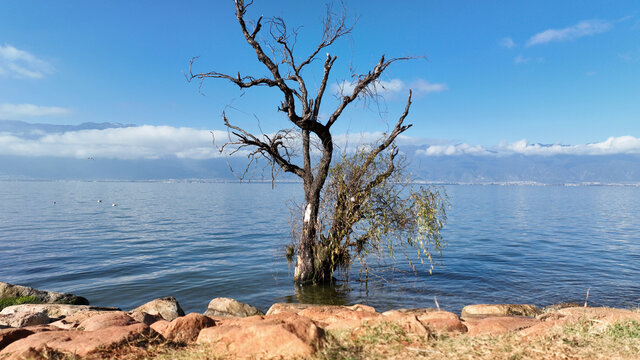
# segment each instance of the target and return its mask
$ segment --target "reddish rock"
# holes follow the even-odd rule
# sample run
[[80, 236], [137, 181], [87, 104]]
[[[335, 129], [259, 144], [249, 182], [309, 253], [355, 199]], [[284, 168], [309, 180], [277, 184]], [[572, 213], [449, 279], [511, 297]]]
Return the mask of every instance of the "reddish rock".
[[523, 336], [525, 339], [530, 338], [534, 338], [547, 335], [551, 333], [555, 329], [560, 328], [565, 322], [562, 320], [551, 320], [547, 321], [543, 321], [536, 324], [528, 328], [519, 331], [519, 334]]
[[417, 316], [417, 319], [431, 330], [440, 333], [466, 333], [468, 329], [455, 313], [444, 311], [429, 311], [431, 312], [426, 312]]
[[274, 303], [268, 310], [266, 314], [267, 316], [271, 315], [275, 315], [287, 312], [299, 313], [301, 311], [309, 307], [318, 306], [318, 305], [309, 304], [289, 303]]
[[155, 331], [160, 334], [164, 337], [166, 333], [166, 329], [169, 327], [170, 323], [169, 321], [163, 319], [153, 323], [153, 324], [149, 326]]
[[133, 325], [118, 327], [112, 327], [95, 331], [50, 331], [37, 333], [12, 343], [0, 352], [0, 357], [9, 355], [9, 358], [21, 358], [29, 356], [34, 351], [38, 352], [48, 349], [55, 351], [85, 356], [99, 349], [115, 345], [127, 341], [131, 341], [141, 337], [150, 335], [151, 331], [148, 325], [139, 323]]
[[28, 330], [34, 333], [37, 333], [47, 331], [60, 331], [61, 329], [56, 327], [49, 324], [45, 325], [40, 325], [30, 326], [22, 328], [23, 329]]
[[34, 333], [29, 330], [25, 329], [13, 328], [9, 328], [7, 329], [0, 329], [0, 350], [4, 349], [8, 345], [13, 342], [26, 337]]
[[382, 315], [386, 316], [398, 314], [410, 314], [415, 316], [419, 316], [430, 312], [440, 311], [438, 309], [432, 308], [418, 308], [406, 309], [402, 308], [400, 309], [394, 309], [383, 312]]
[[60, 329], [69, 330], [78, 328], [81, 323], [86, 320], [92, 317], [109, 313], [113, 311], [103, 311], [85, 310], [81, 310], [65, 317], [63, 319], [50, 323], [51, 326], [54, 326]]
[[575, 307], [571, 308], [566, 308], [558, 310], [557, 314], [564, 317], [561, 319], [565, 322], [570, 322], [583, 321], [586, 319], [596, 322], [591, 329], [596, 332], [605, 330], [608, 327], [618, 322], [627, 321], [635, 321], [640, 322], [640, 313], [622, 309], [599, 307]]
[[503, 316], [499, 317], [491, 317], [479, 319], [465, 319], [464, 324], [468, 329], [468, 334], [472, 336], [479, 335], [497, 335], [504, 334], [511, 331], [516, 331], [531, 327], [539, 323], [540, 321], [534, 318], [511, 316]]
[[360, 304], [354, 304], [356, 305], [342, 306], [343, 307], [354, 311], [358, 311], [374, 313], [376, 312], [376, 309], [373, 307], [368, 305]]
[[[165, 325], [157, 328], [159, 333], [164, 336], [165, 339], [176, 342], [187, 343], [196, 341], [201, 330], [205, 328], [211, 327], [216, 325], [216, 322], [212, 319], [199, 313], [191, 313], [185, 316], [177, 318]], [[157, 329], [152, 326], [152, 328]]]
[[316, 322], [322, 327], [328, 330], [337, 329], [350, 329], [358, 327], [365, 320], [371, 320], [383, 316], [371, 307], [358, 305], [358, 307], [334, 306], [311, 306], [299, 311], [297, 315], [310, 319]]
[[519, 304], [478, 304], [476, 305], [472, 305], [466, 306], [462, 309], [461, 316], [463, 319], [472, 318], [479, 318], [491, 316], [523, 316], [532, 317], [542, 313], [535, 305]]
[[376, 312], [375, 308], [371, 306], [360, 304], [351, 305], [347, 306], [325, 305], [308, 304], [290, 303], [274, 303], [269, 309], [265, 315], [274, 315], [287, 312], [291, 312], [297, 314], [304, 310], [311, 308], [325, 308], [346, 309], [354, 311]]
[[206, 328], [201, 331], [197, 339], [198, 343], [212, 344], [216, 352], [235, 358], [301, 357], [310, 355], [316, 351], [323, 338], [323, 331], [310, 319], [291, 313], [285, 313], [266, 317], [256, 316], [232, 321], [228, 324]]
[[94, 331], [108, 328], [116, 326], [121, 327], [131, 325], [137, 322], [132, 318], [125, 312], [110, 312], [90, 317], [83, 321], [78, 325], [78, 328], [85, 331]]

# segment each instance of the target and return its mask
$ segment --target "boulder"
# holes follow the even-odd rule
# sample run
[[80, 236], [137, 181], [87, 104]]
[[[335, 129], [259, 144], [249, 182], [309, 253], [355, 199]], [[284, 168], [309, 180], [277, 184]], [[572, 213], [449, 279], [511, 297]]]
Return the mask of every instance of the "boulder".
[[159, 314], [152, 315], [145, 312], [139, 311], [132, 311], [128, 313], [130, 314], [129, 315], [138, 322], [144, 323], [148, 325], [150, 325], [160, 320], [163, 320], [163, 317]]
[[163, 319], [158, 321], [157, 321], [150, 325], [151, 329], [160, 334], [164, 336], [167, 332], [167, 329], [171, 323], [171, 322], [168, 321]]
[[171, 321], [180, 316], [184, 316], [185, 315], [177, 300], [173, 297], [165, 297], [156, 299], [155, 299], [136, 308], [130, 311], [133, 312], [140, 311], [152, 315], [160, 315], [164, 320]]
[[556, 311], [564, 308], [577, 307], [581, 307], [582, 305], [577, 303], [565, 302], [561, 302], [563, 303], [559, 303], [547, 306], [542, 309], [542, 312], [545, 313], [555, 312]]
[[4, 314], [0, 314], [0, 324], [6, 326], [16, 328], [20, 328], [28, 326], [40, 325], [44, 324], [48, 324], [51, 320], [45, 312], [38, 312], [34, 313], [22, 313]]
[[263, 313], [258, 309], [250, 305], [236, 301], [235, 299], [221, 297], [219, 298], [215, 298], [211, 300], [206, 311], [204, 313], [205, 316], [222, 317], [247, 317], [257, 315], [263, 315]]
[[327, 307], [344, 308], [355, 311], [359, 311], [376, 312], [375, 308], [367, 305], [358, 304], [347, 306], [322, 305], [312, 304], [286, 303], [274, 303], [269, 309], [265, 315], [274, 315], [286, 312], [292, 312], [298, 314], [303, 310], [313, 307]]
[[564, 322], [557, 320], [552, 320], [548, 321], [542, 321], [532, 326], [519, 331], [519, 333], [525, 340], [532, 339], [550, 334], [556, 329], [559, 329]]
[[499, 335], [528, 328], [538, 324], [540, 321], [534, 318], [515, 316], [497, 316], [495, 317], [469, 319], [465, 319], [464, 324], [468, 329], [468, 335], [472, 336], [481, 335]]
[[85, 305], [89, 305], [89, 301], [85, 298], [73, 294], [40, 290], [29, 287], [19, 285], [15, 285], [3, 282], [0, 282], [0, 299], [5, 298], [15, 298], [31, 296], [35, 297], [37, 303], [55, 303], [62, 304]]
[[51, 323], [50, 325], [56, 327], [60, 330], [61, 329], [66, 330], [75, 329], [79, 327], [82, 322], [90, 318], [100, 315], [111, 313], [117, 311], [91, 310], [81, 310], [65, 317], [57, 321]]
[[0, 350], [4, 349], [8, 345], [13, 342], [26, 337], [34, 333], [32, 331], [24, 329], [12, 328], [6, 329], [0, 329]]
[[165, 339], [180, 343], [188, 343], [196, 341], [201, 330], [210, 327], [215, 326], [216, 322], [212, 319], [204, 315], [196, 313], [190, 313], [190, 314], [175, 319], [168, 324], [156, 327], [152, 326], [152, 328], [161, 334]]
[[90, 331], [94, 331], [112, 327], [116, 326], [119, 327], [123, 327], [137, 323], [135, 320], [126, 313], [121, 311], [119, 312], [109, 312], [90, 317], [82, 321], [78, 326], [79, 330]]
[[477, 305], [473, 305], [465, 306], [462, 310], [461, 316], [463, 319], [472, 318], [478, 318], [492, 316], [510, 316], [514, 315], [519, 316], [527, 316], [532, 317], [542, 313], [535, 305], [517, 304], [479, 304]]
[[80, 311], [115, 311], [119, 310], [118, 308], [108, 307], [97, 307], [85, 305], [50, 304], [22, 304], [20, 305], [15, 305], [7, 307], [0, 311], [0, 315], [9, 315], [22, 313], [25, 314], [30, 314], [43, 313], [50, 318], [55, 319], [66, 317]]
[[353, 329], [358, 327], [366, 320], [371, 320], [382, 316], [379, 312], [378, 314], [372, 306], [358, 304], [349, 306], [327, 305], [302, 304], [276, 303], [271, 306], [267, 313], [267, 317], [280, 314], [296, 314], [311, 319], [326, 330], [343, 329]]
[[400, 309], [394, 309], [383, 312], [382, 315], [387, 316], [399, 314], [410, 314], [416, 316], [432, 312], [440, 311], [438, 309], [434, 308], [414, 308], [408, 309], [402, 308]]
[[372, 320], [383, 316], [379, 313], [377, 313], [373, 307], [361, 305], [346, 306], [326, 305], [313, 305], [301, 310], [296, 314], [312, 320], [322, 327], [327, 330], [342, 329], [352, 329], [360, 326], [363, 321]]
[[152, 333], [148, 325], [138, 323], [132, 325], [120, 327], [112, 327], [95, 331], [50, 331], [37, 333], [22, 339], [15, 341], [10, 344], [0, 352], [0, 358], [7, 356], [18, 359], [21, 358], [32, 357], [36, 354], [46, 349], [50, 349], [57, 352], [72, 354], [79, 356], [85, 356], [93, 352], [128, 341], [132, 341], [138, 339], [150, 336]]
[[592, 307], [577, 306], [573, 307], [563, 307], [538, 316], [539, 323], [520, 332], [524, 339], [529, 339], [548, 335], [558, 331], [562, 331], [563, 327], [569, 324], [576, 323], [586, 323], [591, 325], [590, 331], [596, 333], [601, 332], [618, 322], [631, 321], [635, 321], [640, 322], [640, 313], [622, 309], [599, 307]]
[[259, 316], [254, 316], [241, 319], [219, 326], [208, 327], [200, 331], [197, 342], [201, 344], [211, 344], [216, 352], [224, 356], [243, 359], [256, 358], [274, 358], [278, 357], [291, 358], [297, 358], [311, 355], [317, 350], [323, 339], [324, 334], [322, 329], [309, 319], [292, 313], [284, 313], [265, 317]]
[[445, 311], [431, 311], [416, 315], [417, 319], [429, 329], [432, 331], [440, 333], [466, 333], [468, 329], [458, 317], [456, 314]]
[[574, 322], [588, 320], [594, 322], [592, 330], [597, 332], [605, 330], [608, 327], [618, 322], [629, 321], [635, 321], [640, 322], [640, 313], [628, 310], [602, 307], [574, 307], [570, 308], [565, 308], [558, 310], [557, 314], [561, 316], [564, 322]]
[[292, 312], [297, 314], [300, 311], [312, 306], [318, 306], [311, 304], [287, 303], [275, 303], [270, 307], [266, 313], [266, 315], [275, 315], [286, 312]]

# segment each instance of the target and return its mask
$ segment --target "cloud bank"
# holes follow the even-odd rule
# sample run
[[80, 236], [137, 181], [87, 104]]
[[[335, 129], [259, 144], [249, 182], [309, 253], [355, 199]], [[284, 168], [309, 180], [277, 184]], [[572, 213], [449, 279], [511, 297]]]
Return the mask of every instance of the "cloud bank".
[[598, 20], [588, 20], [586, 21], [582, 21], [575, 25], [560, 29], [549, 29], [533, 35], [527, 42], [527, 46], [531, 46], [553, 42], [558, 42], [567, 41], [586, 36], [594, 35], [608, 31], [612, 28], [612, 24], [609, 22]]
[[18, 49], [11, 45], [7, 44], [4, 45], [0, 45], [0, 76], [7, 76], [17, 78], [24, 78], [37, 79], [42, 78], [46, 75], [52, 73], [54, 70], [52, 65], [28, 52], [23, 50]]
[[[209, 159], [224, 156], [212, 142], [219, 146], [228, 140], [228, 133], [223, 130], [202, 130], [184, 127], [158, 126], [145, 125], [143, 126], [119, 127], [46, 133], [39, 131], [27, 134], [6, 132], [0, 132], [0, 155], [25, 156], [48, 156], [84, 159], [91, 158], [122, 159], [122, 160], [175, 158], [182, 159]], [[455, 156], [466, 155], [489, 156], [503, 156], [516, 154], [545, 156], [562, 155], [593, 155], [640, 154], [640, 138], [629, 136], [611, 137], [601, 142], [587, 144], [569, 145], [554, 144], [550, 145], [533, 144], [525, 140], [488, 147], [463, 143], [459, 144], [447, 144], [440, 141], [400, 135], [397, 140], [398, 145], [410, 152], [415, 151], [416, 156]], [[374, 143], [383, 137], [383, 132], [367, 132], [354, 134], [335, 134], [334, 139], [336, 153], [349, 152], [364, 144]], [[300, 140], [294, 136], [288, 141], [296, 147]], [[246, 152], [240, 151], [233, 156], [246, 156]]]
[[640, 139], [632, 136], [621, 136], [619, 137], [610, 137], [604, 141], [595, 143], [572, 145], [551, 144], [553, 145], [531, 144], [526, 140], [522, 140], [512, 143], [502, 143], [494, 147], [484, 147], [479, 145], [473, 146], [465, 143], [453, 145], [439, 145], [429, 146], [416, 152], [418, 155], [427, 156], [462, 155], [487, 155], [500, 156], [517, 154], [528, 155], [550, 156], [557, 155], [603, 155], [626, 154], [640, 154]]
[[[166, 157], [197, 159], [207, 159], [221, 156], [217, 149], [212, 143], [212, 132], [183, 127], [179, 128], [167, 126], [145, 126], [118, 128], [112, 128], [100, 130], [85, 130], [46, 134], [36, 138], [25, 138], [8, 133], [0, 133], [0, 154], [5, 155], [32, 156], [48, 156], [82, 158], [138, 159], [156, 159]], [[222, 131], [214, 131], [213, 136], [218, 139], [226, 139], [227, 133]]]

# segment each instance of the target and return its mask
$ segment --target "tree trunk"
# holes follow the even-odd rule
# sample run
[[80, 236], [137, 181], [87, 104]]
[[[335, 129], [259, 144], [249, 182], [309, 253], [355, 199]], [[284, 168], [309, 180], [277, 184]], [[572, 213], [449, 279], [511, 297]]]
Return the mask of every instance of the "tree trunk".
[[319, 192], [316, 196], [305, 182], [305, 192], [306, 204], [302, 227], [301, 236], [298, 246], [297, 253], [297, 258], [294, 277], [294, 281], [299, 284], [314, 282], [317, 280], [316, 268], [314, 265], [314, 249], [317, 237], [317, 230], [316, 226], [317, 222], [319, 203]]
[[326, 127], [323, 131], [317, 134], [321, 140], [323, 145], [323, 155], [318, 164], [318, 168], [314, 178], [311, 168], [309, 153], [310, 147], [308, 133], [303, 132], [303, 150], [305, 159], [304, 174], [303, 178], [305, 197], [305, 209], [300, 240], [298, 244], [296, 264], [294, 276], [294, 280], [297, 284], [326, 282], [331, 280], [331, 276], [326, 276], [326, 265], [323, 257], [315, 253], [318, 247], [318, 236], [317, 231], [319, 210], [321, 191], [326, 180], [331, 161], [333, 150], [333, 144], [331, 135]]

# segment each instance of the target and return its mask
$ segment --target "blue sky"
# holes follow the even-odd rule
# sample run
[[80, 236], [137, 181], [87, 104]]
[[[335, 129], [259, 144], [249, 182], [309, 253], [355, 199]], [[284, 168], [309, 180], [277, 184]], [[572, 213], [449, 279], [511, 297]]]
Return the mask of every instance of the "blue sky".
[[[349, 74], [350, 66], [363, 73], [372, 67], [383, 53], [389, 57], [424, 56], [428, 58], [393, 64], [382, 80], [388, 86], [381, 104], [356, 104], [335, 127], [338, 134], [385, 131], [400, 115], [409, 87], [416, 92], [409, 122], [414, 124], [403, 141], [408, 143], [434, 145], [433, 151], [449, 148], [449, 153], [474, 149], [533, 147], [535, 143], [581, 146], [591, 143], [623, 144], [622, 148], [640, 152], [640, 5], [637, 1], [477, 1], [345, 1], [348, 18], [358, 20], [352, 33], [327, 51], [338, 56], [331, 85], [334, 90]], [[199, 94], [197, 84], [188, 84], [183, 75], [192, 56], [200, 56], [194, 70], [261, 75], [266, 74], [240, 33], [231, 1], [55, 1], [4, 0], [0, 2], [0, 119], [57, 124], [78, 124], [84, 122], [114, 122], [148, 125], [130, 137], [134, 139], [150, 133], [158, 145], [169, 138], [191, 142], [194, 136], [203, 144], [193, 146], [196, 153], [208, 143], [206, 130], [223, 130], [220, 114], [226, 108], [232, 122], [256, 130], [258, 118], [262, 129], [267, 132], [290, 125], [274, 110], [280, 98], [276, 91], [259, 87], [244, 93], [221, 80], [206, 80]], [[282, 16], [291, 27], [301, 26], [297, 47], [301, 57], [317, 42], [326, 2], [278, 1], [256, 0], [247, 17]], [[12, 140], [5, 148], [23, 148], [37, 145]], [[307, 74], [310, 84], [318, 84], [319, 72], [312, 71]], [[182, 138], [171, 132], [182, 126]], [[330, 114], [332, 101], [325, 101]]]

